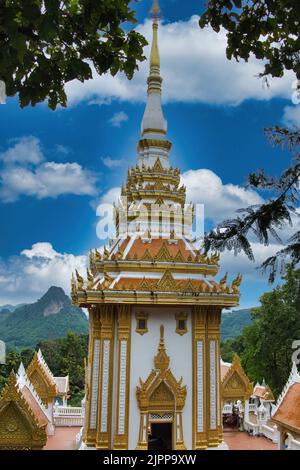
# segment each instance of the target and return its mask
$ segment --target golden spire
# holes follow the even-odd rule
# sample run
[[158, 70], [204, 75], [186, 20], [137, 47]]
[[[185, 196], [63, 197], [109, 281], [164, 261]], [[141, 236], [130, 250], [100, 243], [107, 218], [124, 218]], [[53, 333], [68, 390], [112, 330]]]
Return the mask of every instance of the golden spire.
[[154, 18], [159, 18], [159, 15], [161, 11], [158, 0], [153, 0], [153, 4], [151, 10], [152, 11], [150, 11]]
[[153, 91], [157, 91], [161, 92], [161, 84], [162, 80], [160, 76], [160, 59], [158, 43], [158, 23], [160, 11], [161, 11], [157, 0], [153, 0], [153, 4], [151, 9], [151, 13], [153, 18], [153, 35], [151, 51], [150, 62], [150, 75], [148, 81], [149, 89], [148, 87], [149, 92]]
[[160, 74], [160, 59], [158, 43], [158, 33], [160, 8], [157, 0], [153, 0], [151, 12], [153, 24], [153, 35], [150, 60], [150, 69], [147, 82], [148, 86], [148, 99], [142, 123], [142, 136], [147, 138], [149, 135], [153, 139], [163, 139], [163, 137], [167, 132], [167, 123], [164, 117], [161, 104], [162, 82], [163, 81]]

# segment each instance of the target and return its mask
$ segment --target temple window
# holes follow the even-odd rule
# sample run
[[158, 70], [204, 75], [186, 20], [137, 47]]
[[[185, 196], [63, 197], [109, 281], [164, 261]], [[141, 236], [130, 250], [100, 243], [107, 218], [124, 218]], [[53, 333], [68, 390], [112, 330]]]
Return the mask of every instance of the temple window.
[[145, 312], [141, 312], [136, 314], [136, 322], [137, 320], [136, 328], [136, 332], [141, 335], [143, 335], [147, 333], [148, 331], [148, 314], [144, 313]]
[[179, 313], [181, 314], [176, 314], [176, 333], [182, 335], [184, 335], [186, 332], [187, 334], [187, 314], [185, 313]]

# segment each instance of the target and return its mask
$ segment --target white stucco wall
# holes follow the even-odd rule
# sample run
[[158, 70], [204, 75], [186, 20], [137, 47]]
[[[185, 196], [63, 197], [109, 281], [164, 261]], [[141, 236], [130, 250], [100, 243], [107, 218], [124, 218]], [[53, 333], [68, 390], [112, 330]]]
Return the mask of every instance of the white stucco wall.
[[[151, 371], [154, 367], [154, 358], [157, 353], [160, 337], [160, 326], [164, 324], [165, 332], [165, 341], [166, 351], [170, 359], [170, 369], [178, 381], [183, 376], [183, 385], [187, 385], [187, 392], [186, 403], [183, 412], [183, 427], [184, 441], [187, 449], [192, 449], [192, 350], [191, 317], [189, 309], [179, 308], [164, 306], [165, 307], [134, 308], [132, 316], [131, 364], [130, 391], [129, 449], [135, 449], [138, 442], [140, 419], [140, 414], [136, 397], [136, 387], [139, 383], [139, 378], [146, 380]], [[135, 314], [140, 311], [148, 313], [148, 333], [142, 336], [136, 332], [136, 321]], [[182, 336], [175, 332], [176, 326], [175, 314], [180, 312], [184, 312], [188, 313], [187, 326], [188, 332]]]

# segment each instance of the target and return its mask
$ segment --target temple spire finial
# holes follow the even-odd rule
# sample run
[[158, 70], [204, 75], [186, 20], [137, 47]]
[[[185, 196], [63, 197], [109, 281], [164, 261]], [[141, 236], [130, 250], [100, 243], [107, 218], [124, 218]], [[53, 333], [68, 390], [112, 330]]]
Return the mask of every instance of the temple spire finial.
[[158, 0], [153, 0], [153, 4], [150, 12], [153, 16], [154, 19], [159, 19], [159, 14], [160, 16], [161, 11]]
[[[158, 43], [158, 23], [160, 11], [160, 6], [159, 8], [158, 0], [154, 0], [151, 12], [153, 19], [153, 35], [151, 51], [150, 64], [150, 80], [152, 76], [160, 78], [160, 59]], [[161, 94], [161, 84], [160, 82], [159, 91]]]
[[161, 104], [162, 82], [163, 82], [160, 71], [160, 58], [158, 40], [158, 35], [160, 12], [160, 8], [158, 0], [153, 0], [153, 4], [150, 12], [152, 16], [153, 26], [152, 24], [153, 34], [150, 59], [150, 68], [147, 82], [148, 86], [148, 97], [147, 104], [142, 124], [142, 136], [145, 137], [151, 136], [151, 138], [160, 138], [166, 135], [167, 131], [167, 123], [165, 120]]

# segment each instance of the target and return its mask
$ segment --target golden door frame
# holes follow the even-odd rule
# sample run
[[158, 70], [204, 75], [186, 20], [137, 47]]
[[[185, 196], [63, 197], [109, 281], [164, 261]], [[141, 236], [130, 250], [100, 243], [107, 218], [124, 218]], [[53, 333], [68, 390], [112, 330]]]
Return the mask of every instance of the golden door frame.
[[149, 423], [151, 420], [151, 415], [159, 415], [162, 419], [154, 422], [163, 422], [163, 416], [172, 415], [172, 445], [175, 450], [185, 450], [182, 421], [182, 414], [185, 404], [187, 389], [182, 384], [183, 378], [177, 381], [169, 368], [170, 360], [166, 353], [164, 338], [164, 326], [160, 327], [160, 340], [158, 352], [154, 359], [155, 369], [152, 370], [144, 383], [140, 377], [140, 384], [137, 388], [136, 392], [138, 404], [140, 411], [140, 422], [139, 437], [137, 446], [137, 450], [148, 450], [148, 435]]

